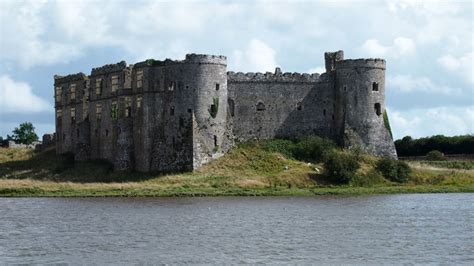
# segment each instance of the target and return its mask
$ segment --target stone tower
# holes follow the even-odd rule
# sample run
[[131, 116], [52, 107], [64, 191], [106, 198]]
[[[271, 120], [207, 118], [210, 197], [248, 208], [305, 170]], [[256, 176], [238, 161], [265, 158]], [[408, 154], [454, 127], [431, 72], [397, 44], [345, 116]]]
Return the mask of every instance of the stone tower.
[[340, 125], [339, 132], [342, 138], [342, 144], [347, 148], [360, 147], [373, 155], [396, 157], [396, 151], [389, 131], [384, 124], [385, 100], [385, 71], [386, 67], [385, 60], [381, 59], [358, 59], [354, 60], [340, 60], [335, 62], [336, 81], [335, 83], [337, 99], [339, 103], [339, 110], [338, 115], [340, 119]]
[[193, 168], [195, 169], [207, 162], [213, 159], [221, 156], [229, 149], [232, 144], [228, 129], [227, 108], [228, 110], [227, 71], [227, 62], [226, 57], [222, 56], [204, 55], [188, 54], [185, 61], [189, 68], [187, 73], [190, 78], [190, 89], [189, 93], [193, 96]]

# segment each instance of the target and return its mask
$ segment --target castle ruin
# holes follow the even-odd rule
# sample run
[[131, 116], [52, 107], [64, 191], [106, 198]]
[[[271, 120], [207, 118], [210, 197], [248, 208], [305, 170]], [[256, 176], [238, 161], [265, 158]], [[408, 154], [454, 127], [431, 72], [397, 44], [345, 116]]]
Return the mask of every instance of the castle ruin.
[[255, 139], [292, 138], [313, 135], [329, 138], [344, 147], [360, 147], [372, 155], [397, 157], [392, 138], [384, 123], [385, 101], [385, 61], [381, 59], [366, 59], [344, 60], [342, 51], [332, 53], [325, 53], [326, 73], [320, 74], [282, 73], [279, 67], [273, 73], [241, 73], [227, 72], [227, 59], [223, 56], [189, 54], [181, 61], [168, 60], [160, 61], [151, 59], [131, 65], [121, 62], [92, 69], [90, 76], [81, 73], [54, 77], [56, 120], [56, 150], [58, 154], [73, 153], [76, 160], [104, 159], [111, 162], [116, 170], [133, 170], [147, 172], [191, 171], [210, 161], [223, 155], [236, 143]]

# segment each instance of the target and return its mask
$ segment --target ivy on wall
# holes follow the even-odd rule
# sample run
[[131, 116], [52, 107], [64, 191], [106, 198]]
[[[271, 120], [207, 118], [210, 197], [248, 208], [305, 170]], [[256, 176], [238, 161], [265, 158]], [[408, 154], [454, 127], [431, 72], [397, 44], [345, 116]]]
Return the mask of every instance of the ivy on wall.
[[214, 98], [213, 99], [213, 103], [210, 108], [209, 111], [212, 118], [215, 118], [217, 116], [219, 104], [219, 99], [220, 98], [216, 97]]
[[389, 133], [393, 140], [393, 137], [389, 121], [387, 111], [385, 110], [383, 114], [383, 119], [385, 128], [389, 131]]

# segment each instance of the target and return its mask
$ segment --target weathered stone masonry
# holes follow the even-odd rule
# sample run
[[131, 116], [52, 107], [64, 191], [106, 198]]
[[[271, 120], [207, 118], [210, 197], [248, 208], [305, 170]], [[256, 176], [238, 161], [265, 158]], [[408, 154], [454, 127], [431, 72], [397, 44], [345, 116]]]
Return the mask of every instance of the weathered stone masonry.
[[227, 62], [224, 56], [188, 54], [183, 61], [166, 60], [162, 61], [148, 60], [132, 65], [122, 62], [93, 69], [89, 76], [82, 73], [65, 76], [55, 76], [56, 128], [56, 153], [73, 153], [76, 160], [104, 159], [113, 163], [116, 170], [159, 171], [190, 171], [224, 154], [238, 141], [284, 137], [297, 137], [311, 135], [327, 137], [346, 147], [361, 147], [373, 155], [397, 157], [393, 141], [383, 122], [383, 113], [385, 109], [385, 61], [381, 59], [344, 60], [342, 51], [325, 54], [326, 73], [316, 74], [282, 73], [278, 67], [274, 73], [241, 73], [227, 72]]

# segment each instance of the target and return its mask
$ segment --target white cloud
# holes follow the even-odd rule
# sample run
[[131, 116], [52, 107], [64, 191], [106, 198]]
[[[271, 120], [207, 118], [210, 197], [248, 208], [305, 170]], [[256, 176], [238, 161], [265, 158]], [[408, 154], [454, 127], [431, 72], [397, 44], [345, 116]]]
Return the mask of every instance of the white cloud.
[[450, 136], [468, 134], [474, 134], [474, 107], [470, 106], [471, 107], [441, 107], [425, 109], [413, 109], [408, 111], [390, 110], [388, 112], [392, 130], [396, 139], [399, 139], [408, 135], [416, 138], [426, 136], [441, 134]]
[[435, 84], [430, 78], [422, 76], [423, 77], [414, 77], [410, 75], [396, 75], [394, 76], [388, 76], [387, 81], [387, 86], [401, 92], [419, 92], [430, 93], [453, 94], [461, 94], [461, 89], [451, 87], [443, 85]]
[[27, 83], [15, 81], [5, 74], [0, 77], [0, 113], [21, 113], [44, 112], [51, 112], [53, 108], [47, 101], [41, 98], [34, 94], [31, 87]]
[[235, 50], [231, 59], [232, 69], [236, 71], [257, 72], [264, 72], [268, 71], [273, 72], [277, 65], [275, 57], [276, 53], [274, 49], [261, 40], [256, 39], [252, 39], [247, 46], [244, 51], [240, 50]]
[[412, 39], [403, 37], [398, 37], [394, 39], [393, 44], [386, 46], [382, 45], [377, 39], [370, 39], [365, 42], [362, 46], [363, 51], [370, 56], [377, 57], [389, 57], [400, 58], [398, 57], [414, 54], [416, 49], [416, 45]]
[[76, 46], [64, 42], [64, 39], [51, 40], [43, 38], [48, 31], [49, 25], [47, 20], [46, 9], [46, 1], [19, 2], [13, 1], [0, 1], [0, 22], [3, 26], [0, 29], [0, 36], [2, 37], [0, 43], [1, 47], [0, 60], [13, 61], [24, 68], [28, 68], [37, 65], [49, 65], [60, 62], [67, 62], [72, 59], [77, 57], [81, 54], [81, 50]]
[[473, 62], [474, 59], [473, 52], [471, 52], [459, 57], [455, 57], [449, 54], [443, 56], [438, 58], [437, 62], [444, 68], [449, 71], [464, 78], [468, 83], [474, 83]]

